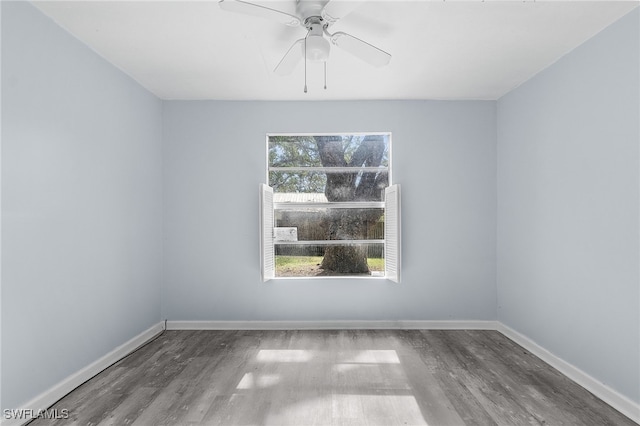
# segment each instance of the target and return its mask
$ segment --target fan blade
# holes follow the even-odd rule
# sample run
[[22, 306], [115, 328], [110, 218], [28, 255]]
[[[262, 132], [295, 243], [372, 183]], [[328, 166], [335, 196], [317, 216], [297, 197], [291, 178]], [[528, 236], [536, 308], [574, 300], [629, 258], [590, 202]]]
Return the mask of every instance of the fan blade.
[[347, 15], [361, 5], [362, 1], [350, 0], [330, 0], [325, 6], [321, 14], [323, 19], [324, 19], [331, 25]]
[[240, 0], [220, 0], [219, 3], [220, 8], [226, 11], [234, 12], [261, 17], [273, 20], [289, 26], [297, 26], [301, 23], [299, 18], [293, 15], [277, 10], [260, 5]]
[[302, 58], [301, 46], [304, 42], [304, 39], [299, 39], [292, 45], [276, 67], [274, 71], [277, 75], [284, 76], [291, 74], [295, 68]]
[[390, 54], [364, 41], [343, 32], [337, 32], [330, 36], [333, 44], [372, 65], [378, 67], [386, 65], [390, 62], [391, 56]]

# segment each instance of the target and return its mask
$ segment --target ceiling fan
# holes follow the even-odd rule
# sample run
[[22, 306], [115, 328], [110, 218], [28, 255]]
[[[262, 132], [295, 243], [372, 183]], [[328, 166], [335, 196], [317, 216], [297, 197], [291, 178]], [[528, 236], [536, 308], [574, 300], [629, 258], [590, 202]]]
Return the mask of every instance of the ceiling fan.
[[277, 74], [283, 76], [291, 74], [301, 60], [305, 59], [305, 93], [306, 91], [306, 61], [319, 62], [325, 62], [325, 81], [326, 79], [326, 65], [330, 52], [330, 43], [374, 66], [380, 67], [388, 64], [391, 58], [390, 54], [362, 40], [343, 32], [330, 33], [328, 29], [340, 19], [355, 9], [361, 3], [357, 1], [327, 0], [296, 0], [296, 15], [242, 0], [220, 0], [219, 5], [223, 10], [258, 16], [273, 20], [292, 27], [303, 26], [307, 31], [306, 36], [294, 42], [273, 71]]

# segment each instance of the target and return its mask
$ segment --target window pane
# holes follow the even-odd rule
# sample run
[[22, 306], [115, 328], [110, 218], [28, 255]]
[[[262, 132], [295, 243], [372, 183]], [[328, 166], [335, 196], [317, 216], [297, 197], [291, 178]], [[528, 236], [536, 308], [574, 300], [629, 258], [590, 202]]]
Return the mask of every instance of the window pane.
[[383, 259], [384, 239], [384, 192], [390, 182], [390, 134], [362, 134], [288, 135], [268, 135], [268, 183], [274, 190], [274, 242], [276, 257], [276, 276], [313, 276], [372, 275], [384, 276], [385, 265]]
[[[275, 195], [274, 202], [330, 202], [373, 201], [382, 201], [384, 190], [388, 185], [388, 170], [379, 171], [339, 172], [316, 172], [300, 171], [296, 172], [286, 171], [269, 171], [269, 185], [274, 189]], [[297, 197], [292, 194], [313, 194], [309, 197]], [[277, 194], [290, 194], [286, 196]]]
[[275, 210], [276, 241], [350, 240], [384, 239], [384, 209], [380, 208], [360, 209], [314, 208], [313, 209]]
[[311, 136], [269, 136], [269, 167], [317, 167], [322, 166], [317, 145], [315, 139]]
[[[321, 194], [325, 201], [324, 193], [327, 180], [325, 172], [301, 172], [279, 171], [269, 171], [269, 186], [273, 188], [275, 193], [302, 193]], [[276, 202], [287, 202], [280, 197], [280, 201], [273, 200]]]
[[390, 138], [388, 134], [346, 134], [344, 135], [321, 135], [315, 136], [269, 135], [269, 167], [389, 167], [389, 142]]
[[[275, 250], [276, 277], [301, 277], [324, 276], [372, 276], [383, 277], [385, 268], [383, 254], [383, 243], [373, 243], [369, 244], [351, 244], [326, 246], [314, 245], [276, 245]], [[338, 261], [342, 258], [350, 258], [351, 262], [349, 268], [323, 268], [323, 261]], [[349, 272], [334, 272], [337, 270], [341, 270]], [[355, 263], [352, 259], [358, 259]]]

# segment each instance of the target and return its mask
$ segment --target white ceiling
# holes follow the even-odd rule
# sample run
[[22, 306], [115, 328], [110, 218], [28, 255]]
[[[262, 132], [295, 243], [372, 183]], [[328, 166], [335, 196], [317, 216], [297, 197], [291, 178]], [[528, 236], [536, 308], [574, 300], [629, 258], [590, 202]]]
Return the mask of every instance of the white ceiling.
[[[276, 76], [272, 71], [293, 42], [306, 34], [302, 27], [292, 28], [257, 17], [222, 11], [215, 1], [148, 1], [43, 1], [33, 3], [42, 11], [105, 58], [162, 99], [278, 100], [409, 99], [497, 99], [533, 76], [637, 6], [639, 1], [473, 1], [367, 1], [332, 27], [331, 31], [343, 31], [362, 39], [392, 54], [391, 64], [382, 68], [375, 68], [333, 46], [328, 64], [328, 90], [323, 90], [322, 64], [308, 64], [308, 93], [303, 93], [304, 67], [302, 61], [291, 76]], [[295, 13], [295, 0], [261, 2], [273, 8]]]

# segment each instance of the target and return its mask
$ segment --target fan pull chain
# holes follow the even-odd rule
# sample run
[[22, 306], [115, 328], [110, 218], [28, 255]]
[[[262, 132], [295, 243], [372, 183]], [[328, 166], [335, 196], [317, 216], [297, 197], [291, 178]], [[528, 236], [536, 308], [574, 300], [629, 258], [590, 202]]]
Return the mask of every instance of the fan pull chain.
[[327, 87], [327, 64], [325, 60], [324, 65], [324, 88], [326, 91]]
[[307, 40], [310, 30], [305, 37], [304, 42], [304, 93], [307, 93]]

